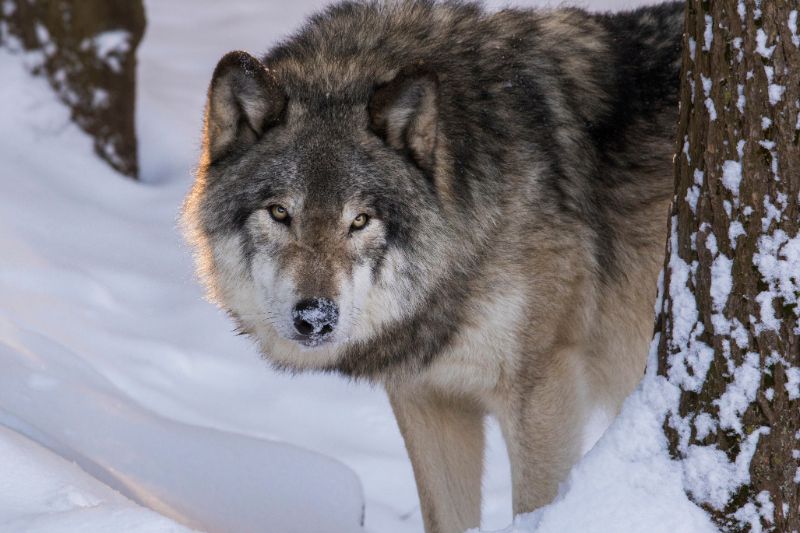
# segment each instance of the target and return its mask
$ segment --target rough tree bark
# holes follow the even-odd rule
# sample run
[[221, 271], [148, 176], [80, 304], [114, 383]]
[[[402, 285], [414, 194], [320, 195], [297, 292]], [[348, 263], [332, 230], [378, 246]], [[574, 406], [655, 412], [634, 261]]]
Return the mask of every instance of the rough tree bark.
[[800, 214], [800, 44], [798, 0], [688, 0], [679, 132], [675, 163], [676, 185], [656, 329], [659, 374], [675, 387], [676, 401], [664, 424], [672, 455], [682, 462], [688, 495], [707, 510], [724, 531], [800, 531], [800, 321], [800, 237], [798, 233]]
[[136, 49], [144, 33], [145, 17], [142, 0], [4, 0], [0, 6], [0, 45], [40, 55], [33, 67], [34, 74], [44, 74], [62, 101], [70, 107], [73, 120], [93, 138], [96, 153], [118, 171], [130, 177], [138, 177], [137, 148], [134, 124]]

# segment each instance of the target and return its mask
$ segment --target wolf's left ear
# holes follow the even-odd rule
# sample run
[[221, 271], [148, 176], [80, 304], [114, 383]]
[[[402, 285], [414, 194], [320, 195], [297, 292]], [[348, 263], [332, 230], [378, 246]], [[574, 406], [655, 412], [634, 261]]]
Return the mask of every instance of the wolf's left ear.
[[272, 75], [258, 59], [243, 51], [235, 51], [227, 54], [221, 59], [215, 68], [209, 90], [206, 114], [206, 145], [212, 162], [235, 147], [247, 147], [255, 143], [265, 131], [280, 120], [286, 105], [286, 96]]
[[377, 86], [372, 95], [368, 108], [372, 129], [392, 148], [406, 152], [421, 169], [430, 175], [434, 170], [438, 123], [438, 80], [434, 74], [418, 67], [402, 69], [392, 81]]

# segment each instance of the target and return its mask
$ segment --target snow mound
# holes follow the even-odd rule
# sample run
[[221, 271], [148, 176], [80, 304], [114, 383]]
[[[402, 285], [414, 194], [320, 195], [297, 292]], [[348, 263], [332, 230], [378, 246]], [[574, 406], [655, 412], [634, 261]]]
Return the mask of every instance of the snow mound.
[[19, 434], [0, 426], [0, 461], [3, 465], [3, 475], [0, 481], [0, 530], [19, 533], [65, 533], [79, 531], [83, 533], [104, 533], [110, 531], [124, 531], [128, 533], [189, 533], [191, 530], [149, 510], [137, 505], [85, 473], [77, 466], [50, 452], [43, 447]]

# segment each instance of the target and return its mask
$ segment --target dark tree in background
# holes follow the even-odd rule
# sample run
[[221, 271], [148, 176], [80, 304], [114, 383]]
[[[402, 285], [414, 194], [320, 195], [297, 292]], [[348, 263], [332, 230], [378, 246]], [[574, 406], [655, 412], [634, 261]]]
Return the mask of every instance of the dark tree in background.
[[58, 95], [71, 109], [73, 121], [94, 138], [95, 152], [118, 171], [130, 177], [138, 177], [137, 148], [134, 124], [135, 95], [136, 49], [144, 33], [145, 15], [142, 0], [5, 0], [0, 6], [0, 44], [13, 50], [34, 51], [41, 54], [41, 63], [34, 67], [34, 73], [46, 76]]
[[676, 161], [676, 195], [672, 210], [656, 336], [659, 375], [666, 377], [671, 405], [664, 426], [672, 455], [681, 461], [687, 492], [692, 499], [708, 511], [724, 531], [800, 531], [800, 432], [800, 238], [797, 233], [800, 220], [800, 49], [798, 0], [689, 0], [687, 10], [679, 132]]

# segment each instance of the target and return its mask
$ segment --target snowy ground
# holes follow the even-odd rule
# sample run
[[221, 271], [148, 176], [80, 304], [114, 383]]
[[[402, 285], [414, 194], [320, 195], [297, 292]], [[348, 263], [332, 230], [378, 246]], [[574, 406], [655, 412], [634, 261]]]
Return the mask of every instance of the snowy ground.
[[[405, 533], [423, 530], [411, 469], [385, 395], [377, 390], [329, 376], [284, 376], [271, 371], [246, 340], [232, 335], [229, 321], [204, 300], [192, 273], [191, 258], [176, 229], [175, 218], [196, 158], [205, 88], [215, 61], [228, 49], [264, 50], [316, 7], [306, 0], [289, 4], [261, 0], [209, 1], [148, 1], [148, 28], [140, 53], [138, 116], [144, 184], [121, 179], [93, 157], [90, 141], [74, 127], [44, 82], [28, 78], [21, 63], [36, 60], [0, 51], [0, 102], [6, 102], [0, 127], [0, 383], [0, 532], [124, 532], [232, 531]], [[540, 532], [677, 532], [714, 531], [680, 491], [680, 474], [664, 458], [657, 422], [648, 413], [647, 394], [638, 394], [628, 405], [627, 414], [574, 471], [557, 504], [519, 520], [517, 527]], [[499, 432], [491, 425], [485, 486], [484, 529], [501, 529], [511, 521], [508, 465]], [[604, 2], [604, 7], [618, 7], [629, 2]]]

